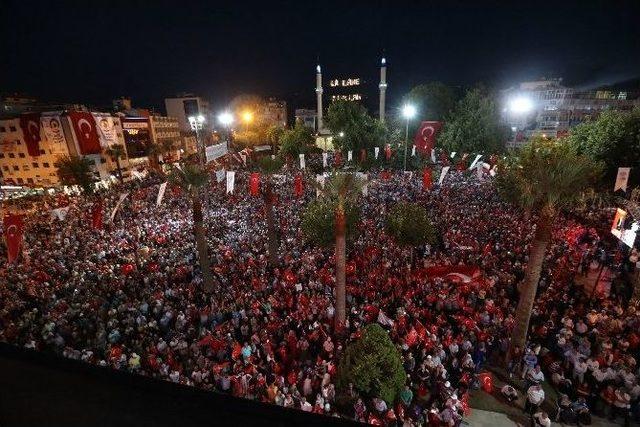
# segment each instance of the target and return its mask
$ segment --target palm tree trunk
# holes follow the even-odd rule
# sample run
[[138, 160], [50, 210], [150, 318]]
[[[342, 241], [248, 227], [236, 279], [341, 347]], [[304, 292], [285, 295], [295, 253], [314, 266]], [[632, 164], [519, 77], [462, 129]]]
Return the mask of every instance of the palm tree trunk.
[[122, 171], [119, 157], [116, 157], [116, 163], [118, 175], [118, 177], [121, 184], [123, 181]]
[[272, 266], [276, 266], [278, 263], [278, 238], [275, 225], [273, 201], [273, 192], [270, 179], [268, 178], [265, 185], [265, 190], [263, 194], [265, 205], [265, 210], [267, 226], [268, 245], [269, 261]]
[[336, 244], [335, 253], [336, 275], [335, 295], [336, 299], [335, 329], [339, 331], [344, 327], [346, 316], [346, 281], [345, 277], [346, 263], [346, 222], [344, 208], [338, 205], [336, 212], [336, 228], [335, 232]]
[[202, 202], [201, 201], [198, 194], [194, 194], [192, 197], [194, 232], [200, 267], [202, 271], [203, 279], [203, 289], [205, 293], [211, 293], [213, 289], [213, 279], [210, 267], [210, 263], [208, 255], [208, 249], [204, 230]]
[[529, 255], [529, 260], [525, 274], [524, 281], [521, 286], [519, 301], [516, 312], [515, 321], [515, 326], [512, 335], [512, 339], [510, 350], [507, 355], [507, 363], [510, 359], [512, 351], [517, 345], [521, 350], [525, 347], [531, 313], [533, 306], [547, 248], [551, 239], [551, 232], [553, 220], [552, 216], [543, 212], [539, 218]]

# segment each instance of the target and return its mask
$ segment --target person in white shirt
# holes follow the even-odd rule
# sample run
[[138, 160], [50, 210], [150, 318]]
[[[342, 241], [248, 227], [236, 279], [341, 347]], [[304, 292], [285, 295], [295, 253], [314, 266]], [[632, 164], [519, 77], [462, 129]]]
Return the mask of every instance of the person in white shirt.
[[542, 404], [545, 398], [545, 393], [541, 386], [537, 384], [530, 386], [527, 392], [527, 399], [525, 405], [525, 411], [531, 414], [535, 413], [540, 405]]
[[536, 412], [533, 416], [533, 420], [534, 426], [546, 427], [550, 427], [551, 425], [551, 421], [547, 413], [543, 411], [539, 411], [541, 412]]

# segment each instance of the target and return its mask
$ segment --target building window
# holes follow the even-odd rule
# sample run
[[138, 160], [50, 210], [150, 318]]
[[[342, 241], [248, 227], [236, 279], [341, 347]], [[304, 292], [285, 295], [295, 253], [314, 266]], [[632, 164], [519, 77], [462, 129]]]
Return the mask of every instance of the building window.
[[8, 171], [9, 171], [9, 167], [5, 165], [4, 167], [3, 165], [3, 170]]
[[32, 178], [27, 178], [27, 183], [31, 184], [35, 183], [34, 182]]
[[9, 158], [15, 158], [15, 154], [13, 153], [9, 153]]
[[20, 153], [18, 154], [20, 158], [25, 158], [25, 154], [24, 153]]
[[45, 150], [44, 149], [40, 149], [40, 154], [42, 155], [46, 154]]
[[17, 178], [17, 182], [20, 184], [23, 184], [24, 182], [25, 181], [21, 178]]
[[44, 162], [43, 165], [44, 168], [49, 168], [50, 166], [51, 165], [47, 162]]
[[11, 132], [16, 132], [16, 128], [15, 126], [11, 126], [9, 127], [10, 131]]
[[6, 128], [4, 126], [0, 126], [0, 132], [6, 132]]
[[0, 158], [4, 158], [5, 157], [3, 153], [0, 153]]
[[34, 168], [39, 168], [39, 164], [37, 162], [33, 162], [32, 165]]
[[19, 166], [15, 165], [13, 167], [14, 172], [15, 171], [19, 171]]

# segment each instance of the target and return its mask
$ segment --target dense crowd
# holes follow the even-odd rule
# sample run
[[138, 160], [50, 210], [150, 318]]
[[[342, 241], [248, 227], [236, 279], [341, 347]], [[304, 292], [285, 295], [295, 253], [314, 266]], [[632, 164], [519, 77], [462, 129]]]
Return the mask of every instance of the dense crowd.
[[[163, 204], [156, 206], [159, 178], [119, 185], [99, 195], [106, 210], [103, 230], [93, 230], [87, 217], [89, 201], [80, 195], [71, 199], [70, 213], [62, 222], [43, 209], [28, 218], [23, 255], [17, 264], [0, 266], [0, 340], [96, 364], [310, 412], [350, 417], [363, 422], [392, 425], [457, 426], [468, 409], [468, 390], [479, 387], [477, 374], [489, 363], [500, 365], [505, 360], [518, 297], [518, 286], [523, 281], [534, 221], [500, 199], [491, 180], [481, 182], [473, 175], [452, 170], [442, 186], [425, 192], [418, 177], [398, 173], [385, 180], [371, 173], [366, 195], [361, 196], [360, 234], [350, 247], [347, 266], [347, 333], [334, 335], [334, 259], [332, 251], [307, 244], [300, 228], [300, 217], [307, 203], [317, 196], [309, 185], [301, 198], [293, 195], [293, 174], [285, 171], [275, 179], [281, 266], [269, 267], [264, 202], [247, 194], [247, 172], [236, 173], [236, 192], [228, 196], [222, 183], [211, 185], [205, 220], [216, 289], [209, 295], [202, 292], [188, 198], [177, 189], [168, 189]], [[528, 348], [518, 349], [508, 368], [513, 376], [525, 379], [523, 391], [505, 387], [502, 394], [509, 400], [523, 393], [534, 422], [544, 426], [551, 422], [542, 405], [545, 399], [540, 383], [551, 382], [562, 394], [557, 417], [585, 422], [592, 411], [625, 418], [638, 417], [638, 365], [640, 312], [623, 287], [590, 297], [573, 280], [600, 262], [605, 243], [597, 230], [565, 217], [556, 224], [533, 313]], [[336, 390], [337, 363], [348, 342], [356, 340], [365, 324], [382, 322], [401, 353], [407, 382], [396, 403], [361, 394], [353, 387]], [[384, 233], [385, 213], [399, 201], [415, 201], [427, 209], [439, 232], [439, 243], [416, 248], [413, 256]], [[482, 275], [470, 281], [427, 274], [431, 267], [475, 266]], [[130, 191], [113, 222], [108, 219], [121, 191]], [[608, 214], [591, 213], [594, 223], [611, 221]], [[621, 269], [626, 260], [607, 260]]]

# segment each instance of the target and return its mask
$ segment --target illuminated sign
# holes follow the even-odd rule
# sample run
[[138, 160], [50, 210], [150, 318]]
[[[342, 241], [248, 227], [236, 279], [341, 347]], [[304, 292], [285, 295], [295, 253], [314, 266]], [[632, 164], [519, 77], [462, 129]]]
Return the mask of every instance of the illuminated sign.
[[360, 78], [349, 78], [345, 79], [336, 79], [330, 80], [329, 84], [330, 84], [331, 87], [344, 87], [359, 86], [360, 84]]
[[360, 94], [351, 94], [347, 95], [332, 95], [331, 98], [332, 101], [342, 100], [349, 101], [358, 101], [362, 100], [362, 95]]

